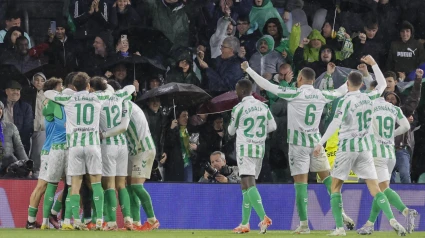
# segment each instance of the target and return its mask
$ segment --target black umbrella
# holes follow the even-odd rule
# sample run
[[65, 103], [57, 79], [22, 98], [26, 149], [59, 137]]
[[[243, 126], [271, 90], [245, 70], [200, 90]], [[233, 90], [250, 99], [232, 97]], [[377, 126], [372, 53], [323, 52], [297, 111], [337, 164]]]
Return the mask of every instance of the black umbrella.
[[14, 65], [6, 64], [0, 64], [0, 89], [5, 89], [6, 86], [9, 81], [13, 80], [19, 82], [22, 86], [23, 87], [31, 85], [27, 77], [18, 70]]
[[166, 69], [162, 64], [153, 59], [149, 59], [149, 58], [144, 56], [132, 55], [133, 56], [125, 57], [113, 57], [102, 66], [105, 68], [110, 68], [116, 65], [121, 64], [132, 64], [133, 66], [137, 64], [142, 64], [147, 63], [161, 70], [165, 71]]
[[211, 96], [202, 89], [192, 84], [174, 83], [169, 83], [154, 89], [148, 91], [144, 94], [142, 96], [137, 102], [145, 100], [149, 98], [155, 97], [159, 97], [162, 101], [168, 105], [183, 105], [187, 107], [198, 105], [212, 98]]
[[55, 65], [47, 64], [43, 64], [43, 65], [33, 68], [24, 72], [24, 74], [27, 78], [31, 79], [36, 73], [42, 72], [46, 77], [47, 78], [53, 77], [57, 75], [60, 73], [57, 66]]

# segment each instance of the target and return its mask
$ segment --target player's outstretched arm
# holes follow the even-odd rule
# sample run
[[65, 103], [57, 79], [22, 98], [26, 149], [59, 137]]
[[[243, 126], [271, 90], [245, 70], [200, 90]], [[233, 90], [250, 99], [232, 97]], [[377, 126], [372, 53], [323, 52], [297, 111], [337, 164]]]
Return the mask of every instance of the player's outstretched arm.
[[125, 98], [130, 96], [134, 93], [136, 89], [134, 85], [129, 85], [125, 86], [125, 87], [121, 89], [116, 91], [115, 94], [116, 96], [121, 97], [125, 97]]
[[58, 92], [54, 90], [47, 90], [49, 91], [45, 91], [44, 94], [46, 98], [55, 102], [62, 105], [66, 105], [69, 101], [71, 98], [71, 96], [70, 95], [66, 95]]
[[259, 75], [252, 69], [249, 66], [248, 62], [246, 61], [241, 64], [241, 68], [247, 73], [249, 74], [249, 75], [257, 84], [259, 86], [267, 91], [268, 91], [276, 95], [282, 93], [282, 90], [278, 88], [280, 87], [277, 85], [275, 85], [271, 83], [267, 80]]
[[369, 55], [367, 55], [361, 59], [362, 61], [363, 62], [371, 66], [372, 66], [373, 72], [374, 72], [377, 83], [377, 87], [376, 85], [374, 92], [379, 96], [375, 97], [378, 98], [384, 91], [387, 86], [387, 84], [385, 78], [383, 74], [373, 57]]
[[124, 101], [123, 104], [122, 112], [122, 116], [120, 124], [108, 130], [101, 133], [101, 139], [111, 137], [124, 133], [127, 129], [129, 125], [130, 121], [130, 115], [131, 113], [129, 111], [129, 103], [128, 101]]

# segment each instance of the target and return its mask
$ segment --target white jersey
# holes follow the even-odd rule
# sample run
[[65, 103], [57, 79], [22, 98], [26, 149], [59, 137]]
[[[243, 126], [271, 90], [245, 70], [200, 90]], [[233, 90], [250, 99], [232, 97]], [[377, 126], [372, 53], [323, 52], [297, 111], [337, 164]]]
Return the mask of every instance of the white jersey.
[[100, 145], [99, 134], [99, 124], [101, 107], [101, 103], [96, 95], [87, 91], [76, 92], [72, 95], [67, 95], [51, 90], [45, 92], [45, 97], [58, 103], [64, 105], [65, 112], [67, 117], [66, 124], [67, 143], [69, 147], [96, 145]]
[[153, 139], [152, 138], [147, 120], [142, 110], [134, 103], [126, 99], [123, 104], [123, 117], [128, 117], [130, 120], [129, 125], [125, 134], [127, 140], [128, 150], [131, 157], [145, 151], [152, 150], [156, 150]]
[[[133, 85], [129, 85], [120, 90], [117, 91], [113, 94], [106, 92], [95, 92], [98, 98], [102, 98], [102, 110], [100, 116], [100, 130], [105, 131], [117, 126], [121, 123], [122, 114], [123, 108], [123, 101], [129, 98], [135, 89]], [[101, 141], [102, 144], [107, 145], [126, 145], [126, 141], [125, 134], [123, 133], [118, 135], [111, 137], [106, 138]]]
[[346, 84], [337, 89], [332, 91], [315, 89], [312, 85], [303, 85], [299, 88], [289, 87], [283, 87], [269, 83], [250, 68], [249, 67], [246, 71], [256, 82], [261, 84], [260, 86], [266, 90], [288, 101], [288, 113], [287, 136], [287, 143], [312, 148], [320, 141], [321, 137], [319, 130], [319, 126], [324, 107], [328, 103], [342, 96], [346, 93]]
[[395, 127], [396, 123], [400, 125], [400, 121], [405, 117], [400, 108], [392, 104], [387, 102], [382, 97], [374, 101], [373, 106], [372, 123], [374, 139], [373, 148], [372, 153], [374, 158], [382, 158], [395, 159], [394, 137]]
[[374, 100], [380, 97], [381, 91], [375, 90], [369, 93], [362, 93], [359, 91], [349, 92], [339, 101], [334, 118], [341, 119], [342, 122], [340, 126], [338, 140], [339, 138], [338, 150], [346, 152], [356, 152], [371, 151], [373, 148], [373, 134], [370, 126], [372, 121], [373, 101]]
[[230, 135], [237, 134], [236, 143], [236, 152], [239, 157], [263, 158], [265, 151], [265, 141], [268, 134], [276, 129], [276, 123], [267, 105], [263, 103], [251, 96], [243, 98], [242, 102], [241, 102], [234, 107], [232, 113], [232, 119], [229, 125], [228, 130]]

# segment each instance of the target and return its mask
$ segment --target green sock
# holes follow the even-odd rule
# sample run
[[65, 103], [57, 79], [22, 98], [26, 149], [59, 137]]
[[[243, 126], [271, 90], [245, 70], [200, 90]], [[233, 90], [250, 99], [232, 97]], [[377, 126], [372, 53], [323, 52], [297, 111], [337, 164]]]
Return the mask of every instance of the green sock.
[[80, 196], [79, 194], [75, 194], [70, 196], [70, 200], [72, 212], [72, 214], [74, 218], [74, 220], [76, 219], [80, 219], [80, 213], [79, 215], [80, 209]]
[[109, 218], [109, 222], [116, 222], [116, 214], [117, 202], [115, 189], [107, 189], [105, 192], [105, 205], [107, 200], [108, 202], [106, 209], [108, 212]]
[[133, 220], [133, 222], [139, 222], [140, 220], [140, 201], [136, 194], [134, 192], [131, 186], [127, 186], [127, 191], [129, 192], [130, 200], [130, 206], [131, 216]]
[[329, 195], [331, 194], [331, 190], [332, 178], [333, 177], [330, 176], [326, 177], [323, 181], [323, 183], [326, 187]]
[[106, 195], [106, 190], [104, 196], [103, 213], [103, 217], [105, 222], [107, 222], [111, 221], [110, 214], [109, 209], [108, 211], [109, 205], [109, 199]]
[[261, 221], [264, 220], [265, 214], [264, 208], [262, 204], [262, 200], [257, 188], [254, 186], [249, 188], [248, 188], [246, 193], [247, 193], [251, 206], [253, 207], [259, 217]]
[[375, 223], [376, 220], [381, 210], [381, 209], [378, 205], [375, 199], [373, 199], [372, 204], [372, 206], [370, 214], [368, 221], [372, 223]]
[[71, 194], [71, 187], [70, 189], [69, 187], [68, 192], [65, 202], [65, 214], [64, 218], [67, 219], [71, 219], [72, 217], [72, 211], [71, 198], [70, 200]]
[[308, 208], [308, 195], [307, 188], [308, 184], [302, 183], [295, 183], [294, 185], [296, 193], [296, 202], [298, 213], [301, 222], [302, 221], [307, 221], [308, 219], [307, 206]]
[[376, 202], [383, 212], [387, 218], [389, 220], [394, 219], [394, 216], [392, 211], [388, 200], [384, 193], [380, 192], [379, 193], [378, 192], [374, 198], [375, 200], [376, 198]]
[[247, 193], [247, 190], [242, 190], [243, 197], [242, 210], [242, 220], [241, 224], [244, 225], [248, 224], [250, 219], [251, 211], [252, 207], [250, 203], [250, 200]]
[[135, 185], [131, 185], [133, 191], [141, 201], [141, 204], [147, 216], [147, 218], [151, 218], [155, 217], [155, 216], [150, 195], [149, 194], [146, 190], [142, 184], [133, 184]]
[[124, 218], [127, 217], [131, 217], [130, 208], [130, 199], [129, 194], [126, 188], [123, 188], [118, 191], [119, 202], [121, 207], [122, 213]]
[[[103, 216], [103, 209], [104, 197], [104, 193], [101, 183], [92, 183], [93, 197], [93, 201], [96, 209], [96, 213], [97, 219], [101, 219]], [[95, 223], [97, 221], [91, 221]]]
[[402, 201], [400, 197], [395, 191], [390, 188], [387, 188], [384, 192], [390, 204], [394, 206], [395, 208], [401, 212], [402, 212], [407, 208], [405, 204]]
[[53, 215], [57, 215], [60, 211], [62, 208], [62, 201], [58, 199], [57, 199], [54, 204], [52, 209], [51, 212]]
[[[92, 223], [96, 223], [97, 217], [97, 211], [95, 205], [93, 201], [93, 200], [92, 198], [91, 205], [92, 210], [91, 217], [91, 221]], [[88, 222], [88, 219], [87, 220]]]
[[341, 193], [332, 193], [331, 196], [331, 205], [332, 211], [336, 224], [336, 228], [341, 228], [342, 226], [343, 228], [342, 206], [343, 208]]
[[30, 206], [29, 205], [28, 212], [28, 221], [32, 223], [36, 221], [37, 211], [38, 213], [38, 208], [34, 208]]
[[48, 182], [47, 187], [44, 195], [43, 210], [43, 218], [49, 218], [51, 209], [53, 205], [54, 201], [54, 198], [57, 187], [57, 185], [49, 183]]

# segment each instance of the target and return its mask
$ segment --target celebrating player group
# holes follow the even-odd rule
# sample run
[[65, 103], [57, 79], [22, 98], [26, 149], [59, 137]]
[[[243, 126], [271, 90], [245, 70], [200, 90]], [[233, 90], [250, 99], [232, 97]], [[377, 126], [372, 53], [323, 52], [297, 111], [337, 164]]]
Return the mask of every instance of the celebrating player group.
[[[369, 219], [365, 225], [356, 231], [360, 234], [365, 235], [372, 234], [375, 221], [381, 209], [394, 229], [400, 237], [413, 232], [415, 219], [418, 214], [416, 210], [407, 208], [396, 192], [389, 187], [390, 174], [395, 166], [395, 158], [394, 137], [404, 133], [411, 127], [399, 107], [385, 101], [381, 96], [387, 86], [384, 76], [373, 58], [368, 55], [361, 59], [363, 63], [371, 66], [376, 77], [377, 86], [368, 93], [359, 92], [363, 82], [363, 76], [358, 72], [352, 72], [348, 75], [346, 83], [336, 90], [326, 91], [313, 88], [316, 75], [312, 69], [304, 68], [300, 71], [297, 80], [297, 88], [277, 86], [263, 78], [250, 68], [247, 62], [242, 63], [241, 67], [255, 82], [260, 87], [288, 101], [288, 118], [287, 133], [288, 137], [290, 170], [295, 182], [296, 202], [300, 223], [294, 234], [310, 234], [307, 211], [308, 203], [307, 183], [309, 171], [318, 173], [329, 193], [332, 211], [336, 224], [336, 229], [331, 232], [329, 236], [346, 236], [344, 225], [351, 231], [355, 226], [354, 221], [344, 212], [341, 193], [341, 189], [351, 170], [364, 179], [373, 198], [373, 202]], [[255, 159], [260, 154], [265, 138], [262, 132], [269, 133], [276, 128], [273, 117], [268, 115], [268, 108], [249, 96], [241, 97], [243, 91], [249, 89], [241, 79], [236, 88], [239, 98], [244, 98], [232, 111], [232, 122], [229, 127], [229, 134], [234, 133], [236, 127], [238, 165], [241, 169], [243, 200], [241, 225], [234, 229], [234, 233], [245, 233], [250, 231], [248, 211], [253, 207], [262, 221], [259, 225], [263, 234], [272, 221], [258, 206], [261, 200], [255, 187], [255, 177], [261, 168], [261, 162]], [[322, 137], [319, 131], [319, 125], [325, 105], [341, 97], [333, 119]], [[334, 166], [331, 170], [323, 145], [339, 128], [338, 149]], [[406, 218], [406, 229], [394, 217], [390, 205], [398, 209]], [[423, 71], [418, 69], [416, 73], [418, 78], [423, 76]], [[328, 67], [334, 68], [335, 64], [329, 63]]]
[[[62, 91], [62, 79], [52, 79], [46, 82], [45, 95], [48, 100], [45, 104], [43, 111], [46, 121], [46, 140], [42, 154], [42, 165], [37, 186], [30, 199], [28, 214], [27, 228], [37, 227], [36, 218], [38, 204], [45, 187], [45, 196], [43, 206], [43, 222], [40, 229], [49, 229], [49, 222], [59, 229], [56, 216], [62, 207], [59, 197], [53, 207], [54, 198], [58, 182], [65, 177], [70, 188], [66, 200], [62, 230], [117, 230], [116, 213], [117, 202], [116, 193], [117, 192], [123, 215], [125, 229], [146, 231], [156, 229], [160, 225], [154, 214], [150, 195], [143, 186], [144, 181], [150, 178], [151, 171], [156, 152], [146, 118], [141, 109], [129, 99], [135, 90], [135, 86], [130, 85], [120, 89], [119, 84], [113, 81], [108, 84], [104, 78], [100, 77], [90, 78], [86, 73], [77, 73], [73, 77], [70, 87]], [[80, 220], [80, 192], [83, 176], [87, 176], [92, 196], [92, 219]], [[140, 205], [142, 205], [148, 219], [142, 226], [140, 222]], [[71, 226], [71, 217], [74, 221]]]

